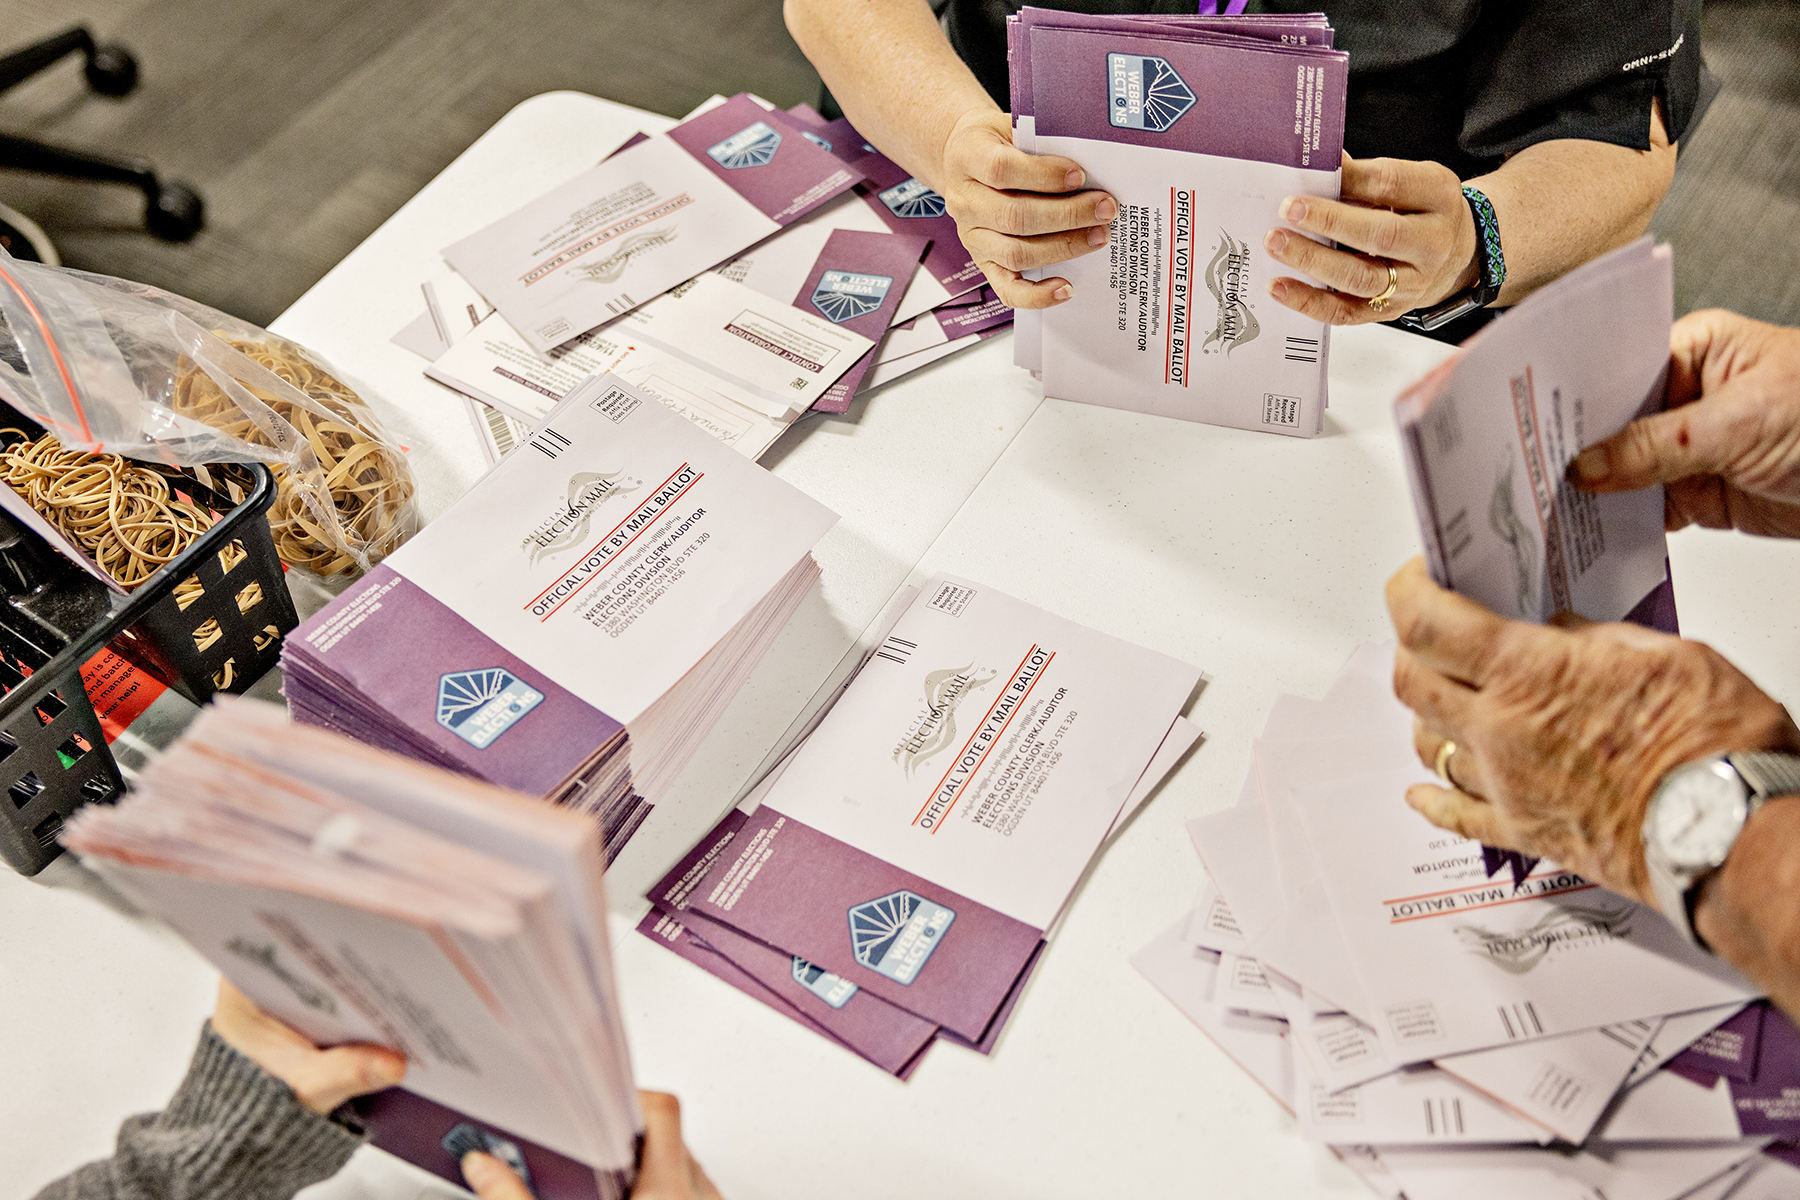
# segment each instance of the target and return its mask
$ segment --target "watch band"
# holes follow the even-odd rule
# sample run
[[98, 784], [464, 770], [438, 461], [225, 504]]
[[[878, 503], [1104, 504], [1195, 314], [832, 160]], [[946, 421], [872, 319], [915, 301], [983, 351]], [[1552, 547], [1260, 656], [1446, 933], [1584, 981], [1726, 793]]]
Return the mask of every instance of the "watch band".
[[1800, 793], [1800, 755], [1769, 752], [1746, 752], [1727, 755], [1727, 760], [1752, 788], [1753, 804], [1775, 796]]
[[1470, 209], [1476, 232], [1476, 246], [1474, 257], [1478, 278], [1474, 285], [1428, 308], [1416, 309], [1397, 318], [1399, 324], [1429, 332], [1493, 302], [1506, 278], [1506, 267], [1497, 216], [1489, 199], [1477, 188], [1465, 184], [1461, 190]]

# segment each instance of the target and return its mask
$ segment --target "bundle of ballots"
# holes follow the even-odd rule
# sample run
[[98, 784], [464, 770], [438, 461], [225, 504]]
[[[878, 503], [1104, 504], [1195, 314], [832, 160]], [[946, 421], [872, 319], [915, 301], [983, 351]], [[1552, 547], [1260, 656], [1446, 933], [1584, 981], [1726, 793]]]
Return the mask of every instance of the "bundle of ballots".
[[751, 95], [712, 99], [665, 135], [633, 137], [586, 173], [444, 251], [453, 269], [423, 284], [425, 311], [393, 339], [429, 360], [426, 376], [461, 394], [486, 457], [497, 462], [573, 387], [596, 373], [611, 372], [754, 460], [806, 411], [845, 412], [853, 397], [992, 335], [1012, 322], [959, 239], [941, 197], [882, 155], [843, 121], [828, 122], [805, 105], [784, 113]]
[[1267, 298], [1267, 284], [1288, 269], [1268, 259], [1261, 243], [1286, 195], [1338, 196], [1348, 66], [1323, 15], [1097, 16], [1026, 7], [1007, 24], [1015, 145], [1037, 153], [1065, 155], [1083, 166], [1088, 187], [1109, 191], [1120, 207], [1107, 248], [1039, 272], [1068, 279], [1074, 290], [1071, 300], [1017, 319], [1016, 362], [1040, 373], [1048, 396], [1242, 428], [1309, 438], [1320, 431], [1325, 403], [1329, 327]]
[[602, 374], [573, 389], [530, 434], [529, 441], [485, 476], [406, 547], [296, 630], [284, 645], [285, 693], [297, 719], [500, 785], [595, 813], [602, 821], [609, 860], [642, 824], [811, 587], [819, 572], [810, 552], [836, 515], [616, 377]]
[[1198, 729], [1178, 715], [1199, 684], [1195, 667], [1078, 625], [970, 580], [942, 574], [897, 602], [897, 615], [792, 751], [653, 888], [641, 932], [698, 966], [902, 1079], [940, 1038], [990, 1053], [1082, 874], [1106, 841], [1198, 738]]
[[221, 696], [168, 751], [146, 768], [132, 794], [117, 806], [88, 806], [72, 819], [63, 837], [91, 868], [174, 929], [251, 999], [320, 1045], [371, 1042], [405, 1053], [405, 1084], [354, 1101], [356, 1113], [377, 1145], [453, 1183], [461, 1183], [460, 1156], [472, 1149], [498, 1155], [519, 1170], [541, 1200], [621, 1200], [630, 1191], [643, 1126], [613, 978], [598, 823], [585, 816], [294, 724], [273, 704]]
[[1507, 857], [1431, 825], [1402, 801], [1408, 785], [1437, 781], [1413, 750], [1412, 715], [1391, 694], [1393, 644], [1363, 646], [1319, 700], [1282, 695], [1251, 748], [1251, 770], [1236, 805], [1192, 821], [1188, 828], [1206, 870], [1194, 910], [1133, 959], [1141, 971], [1296, 1116], [1302, 1136], [1333, 1146], [1380, 1190], [1418, 1200], [1537, 1194], [1654, 1199], [1721, 1194], [1751, 1174], [1796, 1183], [1800, 1152], [1769, 1140], [1800, 1139], [1800, 1033], [1729, 967], [1687, 943], [1660, 915], [1547, 861]]

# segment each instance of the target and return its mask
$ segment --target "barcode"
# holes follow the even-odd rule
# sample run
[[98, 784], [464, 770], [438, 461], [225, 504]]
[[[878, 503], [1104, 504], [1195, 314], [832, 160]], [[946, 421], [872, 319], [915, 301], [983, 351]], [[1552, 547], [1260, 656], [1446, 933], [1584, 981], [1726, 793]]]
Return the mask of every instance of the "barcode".
[[606, 301], [606, 308], [615, 314], [624, 312], [636, 307], [638, 302], [632, 300], [627, 293], [620, 293], [617, 299]]
[[1290, 361], [1317, 363], [1320, 344], [1319, 339], [1288, 336], [1285, 340], [1286, 358]]
[[876, 656], [904, 666], [913, 651], [917, 649], [917, 644], [897, 637], [890, 637], [883, 644]]
[[496, 409], [484, 406], [486, 423], [498, 456], [505, 457], [517, 444], [509, 419]]
[[1544, 1035], [1544, 1029], [1531, 1002], [1498, 1006], [1497, 1011], [1509, 1041]]

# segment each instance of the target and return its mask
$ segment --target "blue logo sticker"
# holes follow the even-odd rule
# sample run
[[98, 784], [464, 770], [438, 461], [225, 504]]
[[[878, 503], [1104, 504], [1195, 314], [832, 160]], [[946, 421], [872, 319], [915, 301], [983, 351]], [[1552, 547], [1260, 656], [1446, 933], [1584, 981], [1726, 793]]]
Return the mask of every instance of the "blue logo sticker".
[[840, 1009], [860, 990], [857, 986], [844, 979], [821, 968], [798, 956], [792, 956], [792, 974], [794, 979], [834, 1009]]
[[895, 215], [904, 218], [931, 218], [945, 216], [946, 206], [944, 198], [914, 177], [903, 182], [879, 193], [878, 197]]
[[764, 122], [759, 121], [709, 148], [707, 154], [726, 169], [735, 169], [766, 165], [771, 162], [782, 139], [780, 133]]
[[469, 1152], [482, 1152], [499, 1159], [512, 1169], [529, 1188], [531, 1184], [530, 1172], [521, 1150], [514, 1142], [465, 1121], [455, 1126], [441, 1140], [440, 1145], [458, 1161]]
[[1112, 126], [1156, 132], [1164, 131], [1196, 104], [1196, 96], [1165, 59], [1155, 57], [1113, 53], [1107, 56], [1110, 99], [1109, 119]]
[[832, 151], [832, 143], [828, 140], [812, 132], [803, 130], [802, 135], [809, 141], [828, 152]]
[[840, 323], [877, 311], [894, 283], [892, 277], [831, 270], [824, 272], [811, 297], [811, 304], [834, 323]]
[[483, 749], [545, 699], [543, 694], [500, 667], [447, 674], [440, 678], [437, 706], [437, 719], [439, 723], [478, 749]]
[[858, 962], [903, 985], [910, 985], [934, 952], [955, 917], [955, 912], [906, 889], [853, 907], [848, 914], [853, 952]]

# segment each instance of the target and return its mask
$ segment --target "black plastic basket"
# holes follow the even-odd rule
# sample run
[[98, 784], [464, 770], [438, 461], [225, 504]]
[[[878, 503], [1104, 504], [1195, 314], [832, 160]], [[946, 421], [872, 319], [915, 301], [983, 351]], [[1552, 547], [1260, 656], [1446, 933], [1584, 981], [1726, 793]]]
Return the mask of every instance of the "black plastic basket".
[[155, 676], [198, 705], [219, 691], [242, 692], [277, 663], [282, 639], [299, 623], [265, 515], [276, 496], [276, 480], [267, 466], [252, 464], [211, 464], [203, 473], [158, 467], [170, 480], [171, 490], [220, 516], [199, 539], [120, 602], [22, 528], [0, 539], [0, 566], [13, 586], [31, 588], [50, 618], [27, 612], [9, 600], [0, 603], [0, 690], [0, 857], [22, 874], [35, 874], [60, 853], [57, 837], [66, 818], [83, 803], [117, 801], [125, 784], [82, 683], [82, 666], [105, 647]]

